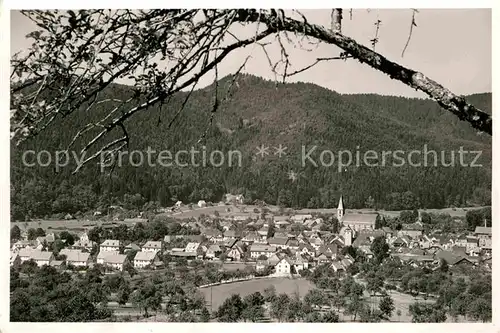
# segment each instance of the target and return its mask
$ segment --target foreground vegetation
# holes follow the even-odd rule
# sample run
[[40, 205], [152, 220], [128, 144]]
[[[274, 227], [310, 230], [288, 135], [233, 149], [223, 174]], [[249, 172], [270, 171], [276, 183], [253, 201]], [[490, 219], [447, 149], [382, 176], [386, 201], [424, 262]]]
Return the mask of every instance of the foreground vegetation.
[[443, 322], [449, 319], [456, 321], [491, 321], [492, 311], [492, 286], [491, 273], [478, 268], [466, 268], [450, 267], [444, 261], [437, 270], [408, 265], [388, 256], [382, 242], [374, 242], [373, 251], [376, 257], [369, 261], [358, 251], [350, 247], [345, 248], [344, 253], [354, 256], [356, 260], [346, 273], [334, 272], [329, 265], [320, 265], [312, 272], [302, 270], [302, 275], [312, 282], [316, 287], [300, 293], [290, 290], [285, 293], [277, 293], [273, 284], [261, 291], [247, 292], [245, 296], [233, 293], [224, 295], [225, 300], [216, 302], [221, 305], [214, 308], [206, 294], [197, 289], [200, 285], [257, 274], [252, 266], [231, 272], [222, 270], [220, 265], [196, 260], [188, 264], [182, 259], [164, 269], [146, 274], [133, 271], [105, 275], [102, 265], [97, 265], [85, 272], [61, 272], [50, 266], [37, 267], [33, 261], [24, 262], [19, 268], [11, 268], [11, 321], [62, 321], [131, 320], [131, 316], [118, 316], [108, 304], [115, 301], [119, 305], [131, 305], [144, 319], [153, 314], [160, 314], [168, 321], [196, 322], [214, 320], [225, 322], [247, 321], [316, 322], [331, 322], [348, 321], [375, 322], [391, 320], [394, 316], [400, 317], [402, 313], [390, 293], [395, 289], [413, 296], [423, 296], [425, 302], [417, 301], [409, 306], [407, 314], [413, 322]]
[[[415, 322], [470, 321], [491, 321], [492, 309], [492, 287], [491, 272], [481, 266], [450, 266], [444, 261], [438, 266], [411, 266], [391, 256], [384, 237], [378, 237], [371, 244], [372, 259], [368, 259], [362, 251], [351, 246], [342, 248], [342, 255], [349, 255], [355, 260], [345, 273], [334, 272], [328, 264], [319, 265], [313, 271], [303, 270], [300, 274], [309, 281], [298, 279], [292, 282], [284, 289], [270, 279], [262, 289], [251, 281], [242, 284], [241, 288], [229, 286], [207, 296], [208, 289], [199, 290], [200, 286], [235, 279], [257, 276], [266, 276], [272, 273], [272, 267], [258, 273], [253, 265], [242, 263], [231, 270], [222, 263], [197, 260], [190, 261], [165, 254], [160, 257], [166, 268], [150, 271], [138, 271], [129, 264], [122, 272], [112, 272], [98, 264], [86, 272], [69, 267], [56, 268], [44, 266], [40, 268], [32, 260], [10, 270], [11, 306], [11, 321], [60, 321], [131, 320], [130, 316], [118, 313], [116, 306], [125, 307], [143, 319], [153, 314], [161, 314], [164, 321], [285, 321], [320, 322], [353, 321], [373, 322], [389, 320], [407, 315]], [[165, 235], [200, 235], [200, 230], [180, 223], [171, 217], [158, 215], [148, 223], [137, 223], [132, 227], [122, 224], [110, 228], [96, 227], [88, 231], [88, 238], [98, 244], [107, 238], [141, 244], [148, 240], [162, 240]], [[491, 226], [491, 208], [468, 211], [465, 221], [452, 219], [449, 215], [421, 213], [421, 218], [426, 233], [435, 231], [460, 233], [482, 224], [485, 219]], [[377, 219], [377, 228], [387, 225], [397, 230], [405, 223], [411, 223], [419, 214], [415, 211], [403, 211], [398, 218]], [[62, 231], [51, 245], [45, 244], [46, 249], [54, 252], [57, 259], [61, 249], [75, 243], [77, 235]], [[415, 302], [407, 307], [408, 312], [401, 315], [397, 297], [392, 292], [397, 291], [415, 298]], [[201, 216], [197, 223], [222, 230], [220, 219]], [[164, 250], [176, 247], [185, 247], [188, 239], [174, 237], [170, 243], [166, 243]], [[46, 234], [42, 228], [27, 229], [27, 238], [31, 240]], [[335, 218], [327, 221], [325, 230], [338, 233], [339, 223]], [[21, 229], [15, 225], [11, 230], [11, 242], [21, 239]], [[121, 249], [131, 260], [137, 251]], [[243, 245], [243, 261], [249, 258], [248, 247]], [[90, 252], [94, 257], [98, 250], [97, 244]], [[266, 214], [265, 207], [261, 207], [258, 214]], [[417, 301], [417, 297], [425, 301]]]

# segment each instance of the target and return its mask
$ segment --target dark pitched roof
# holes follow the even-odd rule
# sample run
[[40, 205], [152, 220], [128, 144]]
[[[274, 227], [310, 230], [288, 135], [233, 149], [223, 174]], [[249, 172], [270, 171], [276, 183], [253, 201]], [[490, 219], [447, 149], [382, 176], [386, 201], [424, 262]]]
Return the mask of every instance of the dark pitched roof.
[[235, 237], [239, 236], [235, 230], [231, 229], [228, 230], [223, 233], [224, 237]]
[[378, 215], [379, 214], [345, 214], [342, 220], [344, 224], [355, 223], [360, 223], [375, 224], [376, 219]]
[[450, 243], [450, 242], [452, 239], [452, 237], [448, 235], [438, 235], [440, 236], [436, 236], [436, 238], [439, 242], [441, 244], [445, 244]]
[[455, 254], [456, 255], [461, 256], [465, 256], [466, 254], [467, 248], [462, 246], [456, 246], [456, 245], [452, 247], [451, 252]]
[[449, 265], [454, 265], [458, 263], [463, 260], [463, 259], [468, 260], [462, 256], [456, 254], [450, 251], [443, 250], [438, 252], [434, 255], [435, 259], [442, 259], [446, 261]]
[[226, 247], [229, 248], [231, 248], [236, 244], [237, 240], [235, 239], [229, 239], [227, 240], [222, 242], [221, 244]]
[[207, 229], [203, 232], [207, 237], [214, 236], [212, 237], [222, 236], [222, 232], [220, 230], [214, 229]]
[[198, 243], [202, 242], [203, 238], [203, 236], [201, 235], [187, 235], [182, 238], [184, 238], [192, 242], [198, 242]]
[[393, 244], [407, 244], [407, 242], [401, 237], [399, 237], [395, 239], [392, 243]]
[[468, 243], [474, 243], [478, 242], [478, 238], [477, 238], [473, 236], [467, 236], [466, 239]]
[[342, 236], [338, 238], [336, 238], [333, 240], [332, 240], [331, 244], [335, 244], [338, 247], [344, 247], [345, 245], [344, 241]]
[[483, 234], [492, 235], [492, 228], [490, 227], [486, 227], [476, 226], [475, 231], [476, 234]]
[[424, 255], [425, 253], [425, 251], [421, 249], [417, 248], [413, 249], [410, 252], [410, 254], [415, 255]]
[[415, 223], [411, 223], [413, 224], [403, 224], [402, 226], [402, 230], [413, 231], [423, 231], [423, 226], [421, 224]]
[[363, 230], [359, 232], [356, 238], [353, 243], [353, 246], [369, 245], [371, 243], [370, 238], [374, 238], [382, 236], [384, 236], [384, 232], [382, 230], [378, 229], [379, 230]]
[[301, 243], [299, 246], [299, 250], [301, 251], [305, 248], [308, 248], [306, 249], [312, 252], [314, 252], [314, 246], [313, 248], [310, 244], [306, 243]]
[[319, 247], [318, 252], [320, 254], [324, 254], [328, 256], [329, 255], [336, 254], [338, 253], [338, 249], [337, 245], [333, 244], [329, 244], [327, 245], [323, 245]]
[[284, 260], [291, 266], [294, 264], [293, 260], [287, 256], [284, 256], [278, 263]]
[[289, 238], [281, 237], [272, 237], [267, 240], [270, 245], [285, 245], [287, 243], [288, 239]]

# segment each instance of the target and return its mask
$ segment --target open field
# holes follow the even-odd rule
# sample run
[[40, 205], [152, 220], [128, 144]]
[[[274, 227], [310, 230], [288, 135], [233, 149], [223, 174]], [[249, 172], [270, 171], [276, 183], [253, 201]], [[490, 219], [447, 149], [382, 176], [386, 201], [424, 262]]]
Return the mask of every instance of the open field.
[[[298, 291], [300, 297], [304, 297], [310, 289], [314, 288], [313, 284], [307, 280], [301, 278], [297, 279], [281, 278], [275, 277], [231, 283], [200, 289], [207, 302], [207, 307], [215, 312], [223, 302], [233, 294], [239, 294], [243, 297], [257, 291], [262, 292], [267, 288], [273, 284], [277, 293], [286, 293], [290, 295]], [[415, 302], [426, 303], [433, 303], [434, 299], [425, 299], [421, 296], [416, 297], [396, 291], [392, 291], [388, 294], [394, 299], [395, 309], [389, 322], [411, 322], [411, 315], [409, 315], [409, 306]], [[142, 318], [139, 310], [130, 303], [120, 306], [114, 301], [110, 301], [108, 305], [118, 317], [131, 315], [134, 321], [138, 320], [145, 321], [166, 321], [161, 312], [149, 318]], [[372, 297], [365, 291], [364, 297], [367, 303], [374, 309], [378, 307], [381, 297], [376, 295]], [[343, 314], [341, 310], [339, 314], [341, 321], [346, 322], [351, 322], [353, 316]], [[397, 309], [402, 313], [399, 317], [397, 314]], [[454, 322], [450, 317], [446, 322]], [[458, 319], [458, 323], [466, 321]], [[212, 297], [212, 306], [210, 306], [210, 300]], [[161, 308], [165, 308], [164, 303]]]
[[[433, 209], [422, 209], [418, 211], [439, 214], [448, 214], [453, 217], [465, 217], [467, 212], [467, 211], [472, 210], [480, 209], [485, 207], [465, 207], [461, 208], [455, 208]], [[385, 211], [381, 210], [383, 211], [379, 211], [380, 214], [385, 215], [390, 217], [399, 216], [401, 211]]]
[[[259, 279], [226, 284], [221, 285], [210, 288], [202, 288], [201, 290], [207, 301], [207, 305], [210, 306], [210, 297], [212, 292], [212, 307], [215, 312], [225, 299], [229, 297], [233, 294], [238, 294], [242, 297], [257, 291], [262, 292], [269, 286], [274, 285], [277, 293], [286, 293], [290, 295], [296, 292], [303, 298], [309, 290], [314, 288], [314, 285], [309, 281], [305, 279], [269, 278], [267, 279]], [[425, 299], [421, 296], [416, 297], [395, 291], [389, 292], [394, 301], [395, 309], [389, 322], [411, 322], [411, 315], [409, 315], [409, 306], [415, 302], [426, 303], [433, 303], [434, 299]], [[378, 308], [378, 304], [380, 297], [370, 297], [366, 291], [364, 296], [368, 304], [373, 304], [373, 308]], [[340, 313], [341, 321], [348, 322], [352, 320], [352, 316]], [[397, 310], [400, 310], [401, 315], [397, 317]], [[446, 322], [453, 322], [450, 317]]]
[[[304, 297], [310, 289], [314, 289], [314, 285], [309, 281], [305, 279], [272, 278], [266, 279], [259, 279], [226, 284], [221, 285], [210, 288], [202, 288], [201, 290], [205, 297], [209, 306], [210, 304], [210, 293], [212, 292], [212, 304], [213, 310], [217, 310], [222, 303], [233, 294], [238, 294], [242, 297], [257, 291], [262, 292], [271, 285], [274, 285], [277, 293], [285, 293], [290, 295], [298, 291], [300, 297]], [[422, 302], [432, 302], [432, 300], [425, 300], [421, 297], [416, 298], [409, 295], [397, 292], [393, 292], [390, 294], [394, 301], [396, 308], [390, 322], [411, 322], [411, 316], [408, 316], [409, 305], [417, 301]], [[374, 307], [378, 307], [379, 297], [374, 297], [370, 298], [368, 293], [365, 293], [365, 297], [368, 302], [372, 302]], [[340, 314], [342, 320], [348, 322], [353, 318], [349, 315], [344, 315]], [[400, 318], [395, 314], [398, 308], [401, 312]]]
[[247, 266], [254, 267], [256, 264], [256, 262], [249, 262], [245, 263], [241, 262], [225, 262], [224, 264], [223, 262], [222, 268], [226, 271], [234, 271], [238, 270], [243, 271]]
[[[189, 218], [198, 218], [203, 214], [212, 215], [216, 210], [221, 217], [229, 218], [238, 217], [245, 217], [256, 218], [260, 217], [260, 207], [253, 205], [226, 205], [222, 206], [212, 206], [200, 208], [196, 207], [192, 209], [185, 207], [181, 207], [180, 210], [174, 213], [163, 213], [158, 215], [169, 216], [180, 219]], [[127, 224], [130, 226], [135, 222], [115, 221], [97, 221], [75, 220], [43, 220], [27, 222], [11, 222], [11, 226], [16, 225], [22, 229], [26, 228], [41, 228], [45, 230], [52, 230], [58, 232], [63, 230], [74, 231], [82, 231], [86, 228], [90, 228], [94, 226], [110, 226], [122, 224]], [[419, 210], [431, 213], [442, 213], [449, 214], [453, 217], [465, 217], [468, 210], [479, 209], [484, 207], [468, 207], [466, 208], [452, 208]], [[391, 211], [367, 209], [347, 209], [346, 213], [377, 213], [390, 217], [399, 216], [401, 211]], [[312, 214], [317, 213], [332, 214], [336, 214], [336, 209], [332, 208], [326, 208], [322, 209], [303, 209], [295, 211], [296, 214]], [[278, 214], [279, 208], [275, 206], [266, 206], [272, 213]], [[253, 213], [255, 208], [259, 209], [259, 213]], [[225, 211], [229, 208], [230, 212]]]
[[[419, 211], [423, 212], [434, 213], [439, 213], [448, 214], [453, 217], [465, 217], [468, 210], [480, 209], [485, 207], [466, 207], [462, 208], [455, 208], [433, 209], [420, 209]], [[373, 209], [369, 209], [365, 208], [363, 209], [346, 209], [346, 213], [361, 213], [365, 214], [374, 213], [378, 213], [385, 216], [391, 217], [395, 217], [400, 215], [401, 211], [392, 211], [380, 210], [376, 211]], [[322, 209], [303, 209], [295, 211], [298, 214], [311, 214], [315, 213], [332, 214], [336, 214], [337, 211], [336, 208], [326, 208]]]
[[[201, 208], [197, 207], [193, 207], [193, 209], [189, 209], [189, 208], [185, 206], [178, 208], [178, 211], [170, 214], [167, 213], [164, 215], [179, 218], [192, 218], [190, 217], [199, 218], [201, 214], [207, 215], [212, 215], [217, 211], [221, 217], [225, 217], [229, 218], [237, 216], [239, 217], [243, 216], [246, 217], [257, 218], [260, 216], [260, 207], [255, 205], [223, 205], [219, 206], [209, 206]], [[265, 206], [271, 211], [278, 211], [278, 208], [274, 206]], [[253, 212], [256, 207], [259, 211], [258, 213]], [[230, 208], [229, 212], [225, 211]]]
[[[421, 296], [414, 297], [408, 294], [401, 293], [396, 291], [393, 291], [389, 293], [394, 302], [395, 309], [390, 320], [392, 322], [411, 322], [412, 318], [409, 314], [409, 306], [417, 301], [421, 303], [433, 303], [435, 300], [428, 299], [426, 300]], [[369, 305], [374, 308], [378, 309], [378, 305], [382, 297], [369, 297], [369, 293], [365, 292], [365, 297]], [[401, 312], [401, 316], [397, 316], [397, 312], [399, 309]]]
[[[408, 294], [403, 293], [396, 291], [389, 291], [389, 295], [390, 295], [394, 302], [395, 309], [390, 320], [392, 322], [411, 322], [411, 317], [408, 312], [409, 312], [409, 306], [417, 301], [424, 303], [431, 303], [435, 301], [429, 299], [425, 300], [420, 296], [414, 297]], [[381, 299], [382, 298], [378, 296], [370, 297], [369, 292], [365, 290], [363, 295], [372, 308], [378, 308], [378, 305]], [[366, 287], [367, 283], [362, 279], [360, 279], [355, 276], [355, 280], [359, 283]], [[397, 316], [397, 311], [400, 310], [401, 314], [400, 316]], [[346, 320], [347, 318], [342, 319]]]
[[[180, 210], [174, 213], [164, 215], [180, 218], [189, 218], [191, 217], [198, 218], [201, 214], [210, 215], [217, 211], [221, 217], [229, 217], [240, 216], [257, 217], [261, 214], [252, 212], [256, 208], [260, 210], [260, 206], [250, 205], [226, 205], [222, 206], [213, 206], [200, 208], [196, 207], [192, 209], [185, 207], [181, 207]], [[421, 209], [420, 211], [432, 213], [440, 213], [449, 214], [453, 217], [465, 217], [468, 210], [479, 209], [484, 207], [465, 207], [463, 208], [426, 209]], [[346, 213], [362, 213], [366, 214], [373, 213], [378, 213], [390, 217], [399, 216], [401, 211], [394, 211], [378, 210], [363, 208], [365, 209], [346, 209]], [[320, 208], [318, 209], [300, 209], [293, 212], [297, 214], [312, 214], [316, 213], [331, 214], [337, 214], [337, 208]], [[279, 207], [275, 206], [266, 206], [271, 212], [276, 213], [279, 211]], [[230, 212], [225, 211], [230, 208]]]
[[[411, 322], [413, 318], [409, 314], [409, 306], [412, 304], [417, 302], [422, 303], [434, 303], [436, 299], [429, 298], [426, 300], [420, 295], [415, 297], [408, 294], [403, 293], [396, 291], [392, 291], [388, 293], [392, 298], [394, 302], [395, 309], [389, 322]], [[367, 294], [365, 296], [369, 304], [373, 304], [373, 308], [378, 308], [378, 304], [382, 297], [373, 297], [370, 299]], [[464, 320], [464, 318], [458, 318], [457, 323], [464, 322], [470, 323], [474, 321]], [[449, 315], [446, 321], [448, 323], [454, 323], [453, 319]], [[401, 316], [397, 316], [397, 310], [401, 310]]]
[[112, 226], [122, 224], [127, 224], [131, 226], [134, 222], [116, 221], [95, 221], [79, 220], [73, 219], [75, 220], [44, 220], [25, 222], [11, 222], [11, 226], [17, 225], [22, 231], [25, 227], [30, 228], [41, 228], [45, 230], [62, 231], [62, 230], [75, 231], [82, 231], [85, 229], [91, 228], [95, 226]]
[[229, 297], [233, 294], [239, 294], [242, 298], [257, 291], [262, 293], [264, 290], [272, 285], [276, 288], [276, 293], [285, 293], [290, 295], [298, 291], [300, 298], [306, 295], [308, 291], [314, 287], [312, 283], [305, 279], [273, 278], [265, 278], [263, 279], [258, 279], [233, 283], [231, 283], [200, 289], [207, 301], [208, 306], [210, 306], [211, 293], [212, 295], [212, 308], [215, 312], [225, 299]]
[[[414, 296], [404, 293], [397, 291], [388, 291], [389, 294], [394, 301], [395, 309], [389, 322], [411, 322], [413, 318], [409, 314], [409, 306], [412, 304], [417, 302], [422, 303], [434, 303], [436, 299], [429, 297], [426, 300], [422, 295]], [[370, 305], [374, 308], [378, 308], [378, 305], [382, 297], [378, 296], [370, 297], [370, 295], [365, 289], [364, 297]], [[366, 287], [366, 282], [363, 280], [355, 277], [356, 281], [362, 284]], [[457, 322], [472, 322], [470, 321], [466, 321], [462, 318], [459, 318]], [[446, 321], [450, 323], [454, 322], [449, 316]], [[343, 321], [349, 321], [349, 317], [343, 317]], [[398, 310], [400, 310], [401, 314], [400, 316], [396, 315]]]

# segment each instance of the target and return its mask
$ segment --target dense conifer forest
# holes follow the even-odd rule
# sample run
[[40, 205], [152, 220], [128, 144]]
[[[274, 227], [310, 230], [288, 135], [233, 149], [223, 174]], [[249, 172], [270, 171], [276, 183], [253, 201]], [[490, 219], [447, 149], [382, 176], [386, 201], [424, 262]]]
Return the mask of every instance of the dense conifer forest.
[[[129, 150], [168, 150], [172, 152], [194, 148], [202, 151], [204, 145], [207, 152], [238, 150], [242, 155], [241, 166], [224, 164], [219, 167], [174, 166], [170, 167], [144, 165], [135, 167], [128, 163], [102, 173], [96, 163], [89, 164], [73, 175], [74, 163], [58, 170], [53, 166], [22, 166], [22, 152], [48, 150], [54, 158], [55, 151], [64, 150], [89, 114], [80, 112], [61, 120], [34, 139], [11, 150], [11, 215], [14, 220], [88, 211], [112, 204], [143, 205], [153, 201], [167, 207], [179, 199], [185, 203], [200, 200], [218, 202], [225, 193], [243, 193], [247, 202], [258, 200], [290, 207], [326, 208], [335, 207], [341, 192], [349, 208], [369, 207], [392, 210], [427, 208], [460, 207], [491, 204], [491, 137], [477, 132], [449, 112], [444, 112], [434, 101], [412, 98], [372, 95], [343, 95], [309, 83], [278, 84], [250, 75], [241, 75], [230, 92], [231, 98], [224, 99], [229, 77], [219, 81], [221, 103], [212, 120], [213, 85], [194, 92], [176, 119], [169, 125], [184, 101], [187, 93], [174, 96], [168, 104], [151, 107], [128, 120]], [[339, 170], [337, 161], [330, 167], [301, 164], [302, 145], [308, 150], [317, 145], [313, 159], [319, 161], [319, 152], [326, 149], [336, 153], [341, 150], [367, 152], [424, 150], [424, 145], [438, 153], [438, 167], [431, 161], [428, 166], [415, 167], [407, 164], [399, 167], [390, 165], [374, 167], [350, 165]], [[458, 164], [460, 146], [466, 151], [482, 151], [481, 157], [475, 162], [483, 167], [465, 167]], [[114, 84], [104, 93], [111, 98], [127, 98], [134, 94], [133, 87]], [[468, 101], [491, 114], [491, 93], [467, 96]], [[451, 160], [451, 151], [455, 151], [455, 166], [441, 166], [441, 151], [445, 151], [445, 163]], [[275, 157], [273, 148], [280, 144], [287, 147], [286, 155], [281, 158]], [[260, 145], [270, 146], [269, 155], [262, 159], [255, 154]], [[292, 181], [288, 174], [292, 169], [299, 176]], [[106, 112], [110, 106], [102, 104], [97, 112]]]

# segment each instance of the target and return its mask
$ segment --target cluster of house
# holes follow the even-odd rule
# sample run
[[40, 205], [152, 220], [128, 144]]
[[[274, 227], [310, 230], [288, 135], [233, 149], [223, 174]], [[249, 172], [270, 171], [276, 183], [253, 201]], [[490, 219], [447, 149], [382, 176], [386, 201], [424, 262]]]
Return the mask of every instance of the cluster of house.
[[452, 234], [424, 234], [422, 230], [416, 230], [420, 223], [416, 222], [414, 227], [408, 235], [407, 229], [403, 229], [393, 236], [387, 236], [388, 242], [392, 248], [392, 255], [398, 257], [402, 260], [416, 265], [433, 263], [436, 264], [443, 259], [450, 265], [469, 265], [474, 266], [483, 263], [491, 269], [492, 261], [492, 228], [479, 226], [471, 233], [464, 233], [456, 235]]
[[[436, 264], [443, 259], [450, 265], [467, 264], [476, 265], [481, 262], [491, 266], [492, 232], [489, 227], [477, 227], [474, 233], [458, 235], [425, 235], [420, 219], [414, 223], [402, 225], [401, 230], [395, 231], [387, 227], [375, 229], [377, 214], [346, 214], [341, 196], [337, 210], [337, 217], [342, 226], [338, 234], [321, 230], [323, 220], [308, 214], [299, 214], [291, 216], [273, 216], [273, 223], [275, 230], [272, 236], [269, 231], [271, 222], [267, 219], [244, 223], [246, 228], [235, 228], [236, 224], [243, 221], [221, 221], [221, 230], [213, 228], [201, 228], [201, 235], [176, 236], [168, 235], [161, 241], [148, 241], [141, 246], [133, 244], [124, 245], [117, 240], [106, 240], [99, 245], [99, 252], [95, 261], [100, 264], [119, 270], [123, 269], [128, 260], [127, 250], [137, 250], [131, 264], [138, 269], [155, 268], [162, 264], [159, 256], [167, 252], [171, 257], [188, 259], [246, 261], [255, 261], [257, 270], [262, 270], [273, 266], [275, 275], [289, 275], [328, 262], [335, 271], [345, 270], [355, 261], [349, 256], [340, 255], [343, 247], [350, 246], [358, 248], [369, 258], [373, 255], [371, 245], [375, 238], [383, 236], [390, 247], [390, 254], [414, 265], [429, 264]], [[43, 244], [53, 242], [55, 237], [52, 233], [33, 242], [22, 240], [12, 245], [11, 265], [31, 259], [41, 266], [47, 264], [56, 266], [62, 264], [63, 260], [56, 260], [51, 252], [42, 251]], [[93, 264], [88, 251], [95, 245], [84, 232], [76, 243], [61, 251], [59, 255], [65, 255], [65, 262], [76, 267], [85, 267]], [[168, 245], [174, 238], [184, 238], [187, 243], [183, 248], [172, 248]], [[298, 223], [304, 226], [302, 231], [293, 230], [291, 226]]]
[[[341, 197], [337, 210], [337, 218], [343, 225], [338, 235], [327, 231], [321, 231], [322, 219], [306, 214], [301, 214], [290, 216], [273, 216], [276, 232], [268, 239], [269, 225], [266, 221], [257, 221], [245, 224], [252, 229], [238, 233], [233, 228], [233, 222], [226, 221], [221, 223], [223, 230], [211, 229], [201, 230], [206, 242], [193, 240], [184, 249], [171, 249], [171, 255], [192, 258], [207, 259], [222, 258], [239, 261], [244, 258], [257, 261], [257, 269], [272, 265], [277, 274], [287, 274], [327, 262], [331, 263], [332, 267], [335, 271], [344, 270], [352, 263], [352, 258], [339, 255], [343, 247], [352, 245], [360, 250], [369, 258], [373, 256], [371, 245], [375, 238], [383, 236], [390, 247], [390, 254], [414, 265], [429, 264], [437, 265], [443, 258], [450, 266], [462, 264], [476, 265], [482, 262], [491, 268], [492, 232], [489, 227], [477, 227], [474, 232], [457, 235], [449, 234], [434, 234], [426, 235], [420, 217], [415, 223], [404, 224], [400, 230], [396, 231], [386, 227], [375, 229], [377, 214], [346, 214]], [[299, 232], [291, 230], [290, 226], [300, 222], [307, 230]]]
[[[335, 271], [347, 269], [354, 261], [350, 256], [344, 256], [340, 255], [342, 247], [351, 245], [357, 231], [374, 229], [375, 225], [376, 215], [372, 214], [358, 218], [358, 214], [350, 214], [344, 215], [344, 209], [339, 208], [338, 217], [342, 218], [344, 225], [339, 234], [321, 230], [321, 225], [325, 222], [320, 218], [315, 218], [309, 214], [298, 214], [291, 216], [273, 216], [273, 223], [275, 230], [274, 234], [270, 235], [270, 221], [266, 219], [245, 223], [246, 230], [238, 231], [234, 228], [234, 222], [242, 221], [224, 221], [220, 223], [223, 230], [211, 228], [202, 228], [202, 235], [196, 236], [189, 236], [190, 242], [183, 248], [174, 248], [167, 251], [171, 256], [189, 259], [219, 259], [235, 261], [247, 260], [256, 262], [256, 270], [263, 270], [267, 267], [273, 267], [276, 275], [286, 275], [300, 272], [303, 269], [311, 268], [319, 264], [330, 263]], [[291, 226], [298, 223], [302, 224], [306, 230], [300, 231], [293, 231]], [[169, 242], [172, 236], [166, 236], [165, 242]]]
[[23, 233], [21, 235], [24, 239], [19, 240], [12, 245], [10, 255], [10, 266], [15, 266], [13, 265], [19, 264], [27, 260], [33, 259], [39, 266], [47, 265], [54, 261], [54, 256], [52, 252], [43, 251], [43, 249], [46, 244], [50, 245], [55, 242], [56, 238], [55, 233], [50, 233], [43, 237], [38, 237], [34, 240], [27, 240], [27, 233]]
[[[248, 236], [253, 232], [238, 233], [233, 230], [220, 231], [216, 230], [205, 230], [204, 235], [192, 236], [186, 236], [190, 240], [184, 248], [172, 248], [167, 252], [174, 257], [183, 257], [187, 259], [223, 260], [240, 261], [255, 261], [257, 270], [263, 270], [269, 266], [274, 267], [277, 275], [290, 274], [326, 262], [335, 263], [336, 269], [345, 269], [353, 262], [352, 258], [345, 258], [340, 255], [340, 250], [343, 245], [343, 237], [339, 237], [327, 232], [311, 231], [306, 231], [298, 233], [276, 232], [274, 236], [268, 239], [263, 236], [258, 238]], [[170, 242], [170, 236], [164, 240]]]
[[[32, 259], [39, 266], [48, 265], [56, 267], [60, 266], [64, 263], [76, 267], [88, 267], [92, 266], [94, 262], [90, 255], [90, 251], [95, 243], [88, 239], [87, 233], [83, 233], [78, 241], [59, 252], [58, 256], [62, 260], [57, 260], [52, 251], [43, 251], [43, 241], [38, 239], [34, 241], [21, 240], [13, 244], [10, 257], [10, 265], [13, 266]], [[102, 242], [99, 246], [99, 250], [95, 262], [116, 270], [122, 270], [128, 262], [128, 258], [126, 254], [121, 253], [122, 242], [109, 239]], [[149, 241], [140, 247], [134, 244], [130, 244], [124, 247], [124, 252], [131, 250], [136, 250], [136, 253], [131, 263], [137, 268], [156, 267], [161, 264], [158, 254], [162, 252], [162, 241]], [[55, 238], [52, 234], [52, 243]]]
[[[148, 267], [158, 267], [161, 263], [158, 254], [160, 254], [162, 250], [162, 241], [148, 241], [140, 247], [132, 243], [124, 247], [124, 252], [135, 249], [136, 253], [131, 263], [136, 268], [142, 269]], [[122, 270], [128, 261], [128, 255], [120, 253], [121, 242], [118, 240], [112, 240], [108, 239], [101, 243], [99, 248], [99, 252], [97, 256], [97, 263], [118, 270]]]
[[[235, 195], [231, 194], [227, 194], [225, 195], [224, 196], [223, 201], [221, 201], [217, 204], [215, 205], [221, 206], [223, 206], [229, 204], [243, 204], [244, 202], [244, 196], [241, 194]], [[208, 203], [204, 200], [199, 200], [196, 205], [199, 208], [203, 208], [208, 206], [209, 205], [214, 205], [213, 203]], [[174, 205], [170, 210], [170, 211], [174, 211], [183, 206], [185, 206], [183, 202], [179, 200]]]

